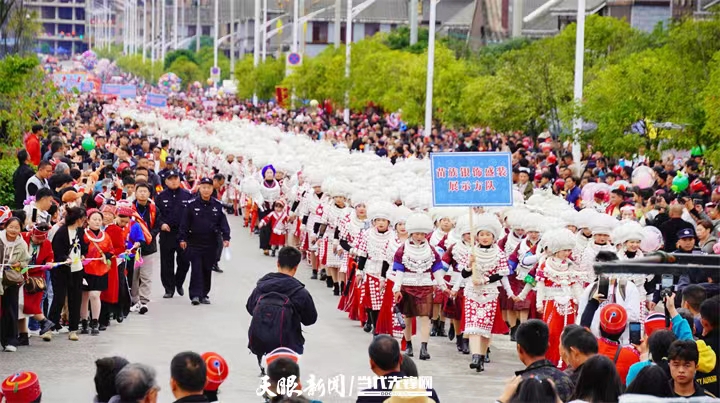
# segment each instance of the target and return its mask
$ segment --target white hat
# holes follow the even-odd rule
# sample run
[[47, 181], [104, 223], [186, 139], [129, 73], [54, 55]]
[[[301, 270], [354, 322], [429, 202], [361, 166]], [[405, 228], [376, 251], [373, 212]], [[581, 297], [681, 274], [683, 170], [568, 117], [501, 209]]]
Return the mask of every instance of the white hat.
[[618, 244], [622, 244], [628, 241], [632, 240], [641, 241], [645, 239], [646, 233], [643, 228], [639, 223], [632, 221], [625, 221], [613, 231], [611, 237], [614, 243]]
[[524, 215], [522, 228], [524, 228], [526, 232], [543, 232], [545, 228], [543, 227], [544, 221], [544, 216], [538, 213], [529, 213]]
[[620, 223], [616, 219], [609, 215], [605, 214], [597, 214], [591, 221], [589, 228], [591, 229], [593, 235], [603, 234], [608, 235], [612, 235], [613, 229]]
[[394, 217], [393, 221], [395, 224], [400, 223], [405, 223], [410, 215], [412, 214], [412, 211], [408, 208], [404, 206], [396, 206], [394, 210], [394, 212], [393, 217]]
[[433, 222], [429, 215], [423, 213], [417, 212], [412, 214], [407, 218], [406, 225], [406, 229], [409, 234], [418, 233], [423, 233], [427, 234], [432, 232], [434, 227]]
[[546, 232], [543, 236], [542, 241], [552, 255], [553, 254], [563, 250], [573, 250], [576, 246], [576, 235], [566, 228], [558, 228]]
[[593, 209], [589, 208], [586, 208], [579, 211], [575, 217], [575, 223], [578, 228], [590, 228], [592, 223], [596, 216], [602, 213], [599, 213]]
[[371, 221], [377, 219], [385, 219], [391, 222], [393, 217], [394, 206], [388, 202], [377, 201], [370, 204], [368, 208], [368, 217]]
[[504, 234], [503, 228], [498, 219], [494, 214], [481, 214], [473, 217], [473, 226], [476, 232], [485, 231], [491, 232], [494, 236], [495, 241], [499, 240]]
[[[460, 237], [464, 234], [472, 232], [471, 231], [471, 229], [468, 215], [464, 215], [459, 217], [456, 223], [454, 230], [456, 234]], [[473, 221], [475, 221], [475, 217], [473, 217]]]

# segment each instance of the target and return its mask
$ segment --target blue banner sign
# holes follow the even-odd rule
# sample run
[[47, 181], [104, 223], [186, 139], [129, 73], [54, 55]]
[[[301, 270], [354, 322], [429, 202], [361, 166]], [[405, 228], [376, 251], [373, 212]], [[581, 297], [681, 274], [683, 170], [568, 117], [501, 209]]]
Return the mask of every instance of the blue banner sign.
[[155, 107], [162, 108], [167, 107], [167, 99], [168, 99], [167, 95], [162, 94], [148, 93], [146, 100], [146, 105], [150, 107]]
[[136, 86], [132, 85], [108, 84], [103, 84], [102, 89], [102, 93], [107, 94], [116, 95], [121, 98], [132, 98], [136, 97]]
[[512, 175], [512, 162], [510, 153], [498, 152], [446, 152], [446, 153], [431, 153], [431, 172], [433, 192], [433, 206], [511, 206], [513, 202]]

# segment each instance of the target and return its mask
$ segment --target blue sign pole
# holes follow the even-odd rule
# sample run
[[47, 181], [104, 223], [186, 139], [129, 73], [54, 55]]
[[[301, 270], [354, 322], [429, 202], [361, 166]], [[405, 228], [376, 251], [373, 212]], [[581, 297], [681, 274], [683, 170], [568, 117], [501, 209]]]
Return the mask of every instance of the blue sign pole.
[[430, 154], [433, 198], [433, 206], [481, 206], [485, 207], [498, 206], [511, 206], [513, 202], [512, 175], [512, 161], [510, 153], [498, 152], [446, 152]]

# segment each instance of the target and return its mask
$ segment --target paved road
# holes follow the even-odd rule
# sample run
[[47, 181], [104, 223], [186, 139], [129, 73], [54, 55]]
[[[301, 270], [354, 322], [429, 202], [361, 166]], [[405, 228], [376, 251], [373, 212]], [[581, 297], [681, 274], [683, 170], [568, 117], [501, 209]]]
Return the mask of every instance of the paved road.
[[[275, 269], [274, 259], [263, 256], [257, 248], [257, 238], [251, 238], [239, 219], [230, 217], [233, 239], [231, 243], [232, 262], [222, 262], [225, 273], [213, 276], [212, 305], [192, 307], [187, 297], [167, 300], [161, 298], [163, 291], [159, 278], [159, 258], [152, 256], [146, 262], [155, 268], [153, 287], [154, 297], [147, 315], [134, 314], [122, 324], [114, 323], [98, 337], [85, 336], [78, 342], [69, 342], [65, 335], [56, 336], [50, 344], [32, 337], [30, 347], [20, 348], [17, 353], [0, 353], [0, 375], [5, 376], [18, 370], [32, 370], [40, 375], [44, 403], [91, 402], [94, 395], [94, 359], [114, 355], [123, 356], [132, 362], [143, 362], [156, 368], [161, 389], [159, 402], [165, 403], [173, 401], [169, 386], [169, 363], [174, 354], [181, 351], [214, 351], [225, 357], [230, 367], [230, 375], [221, 388], [221, 401], [226, 402], [260, 402], [255, 393], [259, 384], [257, 361], [247, 348], [247, 328], [251, 319], [245, 310], [245, 302], [259, 277]], [[312, 374], [324, 380], [340, 374], [345, 375], [347, 390], [353, 377], [356, 385], [359, 377], [371, 375], [366, 348], [372, 338], [336, 308], [337, 300], [322, 282], [309, 280], [310, 270], [303, 265], [297, 277], [305, 283], [313, 296], [319, 312], [318, 322], [305, 330], [306, 344], [301, 363], [302, 381]], [[516, 358], [514, 344], [504, 335], [493, 340], [493, 360], [484, 373], [478, 374], [468, 369], [469, 357], [458, 354], [452, 341], [433, 337], [428, 348], [433, 360], [416, 362], [421, 375], [432, 376], [432, 383], [443, 402], [490, 402], [500, 395], [504, 383], [521, 365]], [[331, 397], [315, 398], [327, 402], [350, 402], [347, 391], [344, 399], [337, 393]]]

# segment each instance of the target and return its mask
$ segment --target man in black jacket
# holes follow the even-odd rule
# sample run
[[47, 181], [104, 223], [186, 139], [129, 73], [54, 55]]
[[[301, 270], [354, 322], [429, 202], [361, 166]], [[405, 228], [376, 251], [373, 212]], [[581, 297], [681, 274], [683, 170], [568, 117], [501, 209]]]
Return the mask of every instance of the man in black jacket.
[[307, 326], [313, 325], [317, 319], [317, 311], [313, 300], [303, 283], [294, 278], [302, 256], [299, 250], [293, 247], [285, 246], [278, 253], [277, 272], [267, 274], [258, 281], [256, 287], [248, 299], [246, 306], [248, 313], [252, 315], [260, 298], [270, 292], [283, 294], [289, 297], [296, 315], [292, 320], [292, 325], [288, 330], [284, 328], [282, 338], [284, 346], [302, 355], [304, 349], [304, 338], [302, 334], [302, 325]]
[[13, 184], [15, 192], [15, 209], [22, 209], [24, 206], [24, 202], [27, 196], [26, 191], [26, 185], [29, 179], [35, 175], [35, 173], [32, 167], [28, 165], [27, 161], [29, 157], [26, 150], [22, 149], [17, 152], [17, 157], [19, 165], [13, 174]]

